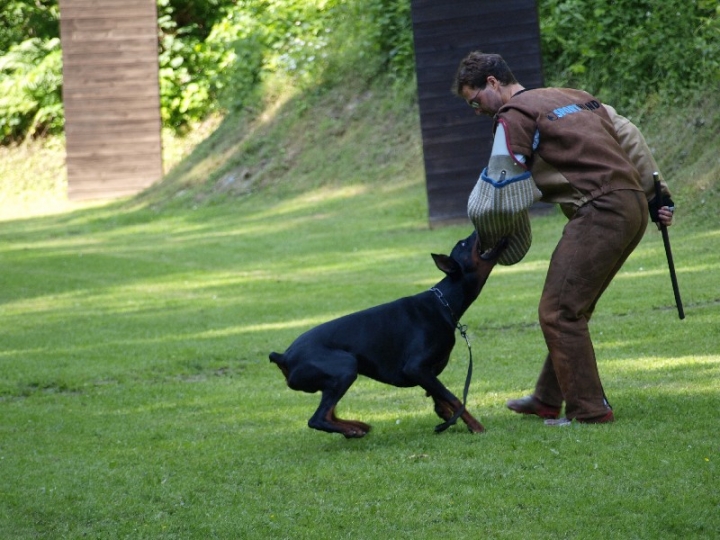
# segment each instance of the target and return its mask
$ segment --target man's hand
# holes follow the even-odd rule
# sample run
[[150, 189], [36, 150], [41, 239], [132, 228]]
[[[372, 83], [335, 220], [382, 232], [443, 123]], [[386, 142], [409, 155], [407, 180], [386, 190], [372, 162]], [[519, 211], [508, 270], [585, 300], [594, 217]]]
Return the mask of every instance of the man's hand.
[[666, 206], [662, 206], [658, 211], [658, 221], [663, 225], [667, 226], [671, 226], [673, 218], [674, 207]]

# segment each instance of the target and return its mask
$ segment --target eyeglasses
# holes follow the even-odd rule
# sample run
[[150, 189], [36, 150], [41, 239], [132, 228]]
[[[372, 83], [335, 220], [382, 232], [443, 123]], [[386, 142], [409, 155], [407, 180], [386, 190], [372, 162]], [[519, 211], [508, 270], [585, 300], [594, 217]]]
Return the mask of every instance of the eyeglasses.
[[475, 110], [476, 110], [480, 109], [481, 105], [476, 101], [478, 94], [484, 90], [485, 89], [478, 89], [472, 97], [471, 99], [467, 100], [466, 101], [469, 106]]

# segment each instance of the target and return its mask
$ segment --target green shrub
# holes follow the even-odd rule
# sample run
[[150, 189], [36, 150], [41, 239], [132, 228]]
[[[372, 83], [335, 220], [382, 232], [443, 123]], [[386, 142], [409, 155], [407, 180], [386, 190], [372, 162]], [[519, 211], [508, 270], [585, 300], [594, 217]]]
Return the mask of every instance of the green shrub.
[[64, 121], [61, 92], [62, 84], [62, 59], [59, 38], [53, 38], [45, 42], [38, 38], [32, 38], [12, 47], [8, 53], [0, 58], [0, 136], [3, 143], [20, 140], [26, 137], [61, 132]]
[[254, 103], [259, 83], [272, 74], [283, 74], [301, 89], [344, 82], [372, 79], [378, 72], [389, 72], [402, 79], [414, 72], [414, 55], [410, 14], [410, 0], [258, 0], [239, 3], [214, 29], [204, 44], [212, 74], [212, 92], [223, 109], [235, 109]]
[[638, 105], [643, 103], [649, 94], [660, 93], [675, 99], [682, 98], [702, 86], [720, 81], [720, 5], [714, 0], [665, 0], [598, 0], [592, 3], [581, 0], [543, 0], [539, 1], [543, 58], [546, 84], [581, 87], [617, 105]]
[[[280, 74], [301, 90], [367, 82], [382, 73], [399, 82], [410, 81], [415, 69], [410, 0], [158, 0], [160, 39], [160, 88], [163, 125], [177, 131], [217, 110], [236, 110], [256, 104], [269, 74]], [[597, 0], [538, 0], [546, 84], [579, 86], [619, 106], [645, 104], [653, 94], [661, 94], [666, 101], [681, 99], [705, 85], [717, 85], [720, 80], [720, 7], [716, 0]], [[34, 3], [7, 1], [0, 15], [0, 131], [3, 143], [62, 129], [61, 76], [57, 1], [38, 0]]]
[[373, 0], [363, 3], [363, 9], [367, 9], [370, 15], [372, 24], [368, 26], [369, 37], [376, 47], [384, 68], [399, 79], [406, 79], [414, 74], [415, 66], [414, 42], [413, 38], [411, 14], [411, 4], [409, 0]]
[[288, 75], [299, 86], [311, 84], [319, 78], [326, 64], [334, 19], [340, 2], [336, 0], [268, 0], [242, 2], [230, 11], [225, 19], [216, 25], [205, 44], [209, 62], [217, 67], [213, 75], [213, 90], [219, 106], [224, 109], [237, 109], [254, 104], [262, 81], [268, 74], [281, 72]]
[[12, 47], [28, 39], [35, 38], [45, 41], [59, 36], [59, 6], [57, 0], [1, 0], [0, 5], [0, 56], [4, 56]]
[[178, 131], [189, 123], [204, 118], [215, 108], [211, 82], [212, 76], [216, 71], [205, 50], [204, 43], [216, 22], [221, 19], [231, 3], [227, 0], [158, 0], [158, 25], [160, 30], [159, 57], [159, 70], [161, 114], [164, 125]]

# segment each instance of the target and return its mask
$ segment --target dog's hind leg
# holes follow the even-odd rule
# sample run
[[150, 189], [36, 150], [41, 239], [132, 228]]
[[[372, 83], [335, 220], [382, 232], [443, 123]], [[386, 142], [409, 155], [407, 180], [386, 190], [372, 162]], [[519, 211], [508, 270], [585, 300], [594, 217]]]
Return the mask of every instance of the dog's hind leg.
[[335, 376], [328, 380], [322, 389], [322, 397], [318, 408], [308, 422], [308, 427], [332, 433], [341, 433], [347, 438], [356, 438], [363, 437], [370, 430], [370, 426], [362, 422], [351, 420], [345, 420], [338, 418], [335, 414], [335, 407], [356, 379], [357, 375], [355, 371], [348, 371], [343, 374]]
[[332, 418], [334, 422], [345, 424], [356, 427], [356, 428], [365, 432], [366, 433], [371, 430], [371, 426], [365, 423], [358, 420], [350, 420], [342, 419], [338, 418], [335, 414], [334, 407], [333, 409]]

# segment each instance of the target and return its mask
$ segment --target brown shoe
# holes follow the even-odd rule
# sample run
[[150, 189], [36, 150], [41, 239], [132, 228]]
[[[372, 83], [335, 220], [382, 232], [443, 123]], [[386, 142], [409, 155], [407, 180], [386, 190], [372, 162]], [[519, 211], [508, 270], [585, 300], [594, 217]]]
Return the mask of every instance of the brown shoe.
[[554, 419], [558, 417], [560, 413], [560, 408], [550, 406], [542, 402], [534, 396], [530, 395], [525, 397], [513, 400], [509, 400], [506, 405], [509, 409], [517, 413], [522, 414], [535, 415], [547, 419]]
[[[610, 409], [603, 415], [596, 417], [581, 419], [576, 417], [577, 423], [588, 424], [598, 424], [614, 422], [614, 415], [612, 410]], [[545, 420], [545, 425], [552, 426], [566, 426], [571, 424], [572, 420], [565, 417], [563, 418]]]

